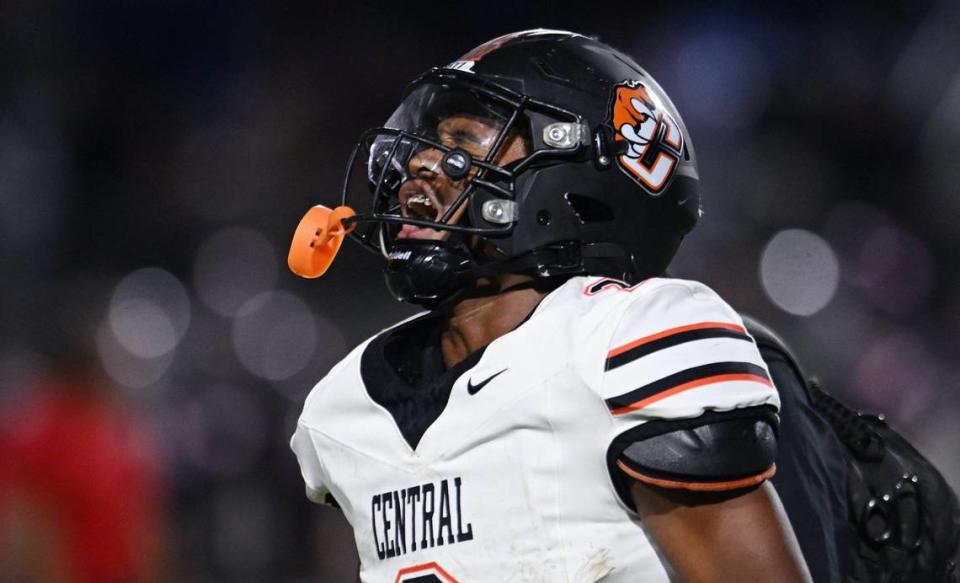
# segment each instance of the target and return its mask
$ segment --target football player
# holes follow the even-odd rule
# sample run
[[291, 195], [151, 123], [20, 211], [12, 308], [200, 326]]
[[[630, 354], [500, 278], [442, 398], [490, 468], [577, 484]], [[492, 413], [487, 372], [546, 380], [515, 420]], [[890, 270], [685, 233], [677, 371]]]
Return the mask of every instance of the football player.
[[779, 397], [753, 340], [738, 314], [704, 284], [662, 276], [681, 241], [699, 218], [700, 203], [695, 154], [680, 116], [660, 86], [628, 56], [589, 37], [561, 31], [532, 30], [495, 38], [446, 66], [433, 69], [412, 82], [388, 123], [362, 135], [343, 189], [344, 208], [312, 210], [297, 231], [289, 260], [295, 272], [314, 277], [326, 269], [345, 232], [384, 257], [387, 286], [396, 298], [428, 309], [376, 335], [352, 351], [309, 394], [292, 440], [310, 500], [339, 506], [353, 528], [364, 582], [630, 582], [807, 581], [811, 579], [778, 498], [767, 480], [774, 472]]

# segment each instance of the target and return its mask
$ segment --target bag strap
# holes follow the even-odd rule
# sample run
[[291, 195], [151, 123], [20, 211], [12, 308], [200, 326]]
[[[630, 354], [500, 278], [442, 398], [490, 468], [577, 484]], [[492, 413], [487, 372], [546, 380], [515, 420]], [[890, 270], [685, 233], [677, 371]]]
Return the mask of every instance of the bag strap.
[[873, 429], [875, 425], [885, 423], [884, 416], [865, 414], [850, 408], [822, 389], [818, 379], [807, 377], [785, 342], [770, 329], [749, 316], [743, 316], [743, 321], [748, 332], [754, 339], [759, 348], [773, 350], [782, 356], [792, 368], [799, 379], [812, 405], [830, 423], [838, 437], [850, 451], [860, 459], [866, 461], [879, 461], [885, 456], [885, 444], [881, 435]]

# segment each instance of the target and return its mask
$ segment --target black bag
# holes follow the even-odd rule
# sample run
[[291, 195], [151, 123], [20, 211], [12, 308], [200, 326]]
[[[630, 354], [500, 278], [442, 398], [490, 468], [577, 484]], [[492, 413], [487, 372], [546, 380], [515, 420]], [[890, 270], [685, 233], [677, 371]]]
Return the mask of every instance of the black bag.
[[[781, 431], [788, 430], [787, 424], [793, 421], [796, 430], [809, 426], [790, 443], [782, 444], [777, 464], [783, 456], [785, 468], [815, 465], [826, 467], [841, 460], [846, 469], [846, 534], [839, 533], [832, 541], [844, 555], [840, 568], [847, 583], [960, 583], [960, 502], [940, 472], [902, 436], [890, 427], [882, 416], [858, 413], [825, 392], [814, 379], [807, 382], [795, 358], [782, 341], [766, 327], [748, 318], [743, 318], [749, 332], [755, 339], [782, 395]], [[799, 470], [785, 476], [783, 499], [789, 515], [792, 498], [803, 512], [814, 506], [811, 496], [815, 494], [829, 498], [832, 492], [829, 484], [819, 484], [801, 496], [791, 491], [792, 483], [806, 479]], [[824, 419], [835, 434], [826, 439], [809, 430]], [[816, 451], [800, 451], [800, 439], [819, 440], [812, 446]], [[797, 534], [805, 554], [817, 542]], [[826, 458], [817, 460], [790, 459], [814, 454]], [[843, 506], [824, 502], [834, 513]], [[789, 364], [788, 370], [776, 364], [778, 359]], [[827, 482], [821, 477], [816, 482]]]
[[862, 583], [960, 583], [960, 507], [957, 497], [938, 470], [903, 437], [888, 425], [882, 416], [857, 413], [822, 390], [816, 381], [810, 381], [808, 388], [813, 405], [829, 422], [847, 449], [849, 526], [854, 535], [851, 551], [850, 582]]

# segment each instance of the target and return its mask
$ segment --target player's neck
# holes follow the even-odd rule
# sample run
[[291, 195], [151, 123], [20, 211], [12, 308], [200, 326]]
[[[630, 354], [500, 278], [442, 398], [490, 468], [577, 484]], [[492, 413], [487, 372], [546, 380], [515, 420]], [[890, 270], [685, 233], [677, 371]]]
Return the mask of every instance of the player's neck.
[[531, 282], [530, 278], [519, 276], [505, 275], [497, 283], [485, 282], [478, 285], [452, 308], [446, 320], [441, 337], [441, 349], [445, 364], [448, 368], [453, 367], [475, 351], [517, 327], [536, 307], [548, 292], [526, 284]]

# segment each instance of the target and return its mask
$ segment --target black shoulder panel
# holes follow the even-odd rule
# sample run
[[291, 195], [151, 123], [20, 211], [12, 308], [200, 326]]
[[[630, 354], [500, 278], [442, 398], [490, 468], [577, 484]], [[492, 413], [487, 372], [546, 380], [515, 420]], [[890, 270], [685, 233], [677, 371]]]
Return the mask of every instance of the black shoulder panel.
[[749, 316], [740, 314], [747, 331], [754, 339], [758, 347], [762, 351], [767, 350], [779, 353], [790, 365], [793, 368], [800, 379], [806, 378], [791, 350], [781, 338], [769, 328], [763, 324]]
[[762, 344], [777, 348], [784, 352], [790, 352], [787, 348], [785, 342], [774, 332], [768, 327], [757, 320], [749, 316], [741, 314], [741, 317], [747, 330], [754, 338], [758, 344]]
[[[615, 440], [608, 454], [608, 460], [620, 470], [613, 473], [667, 488], [712, 491], [732, 490], [756, 485], [772, 475], [777, 451], [778, 418], [774, 409], [768, 405], [725, 412], [710, 412], [693, 419], [649, 422], [624, 433]], [[618, 490], [629, 504], [629, 479], [618, 484]]]

